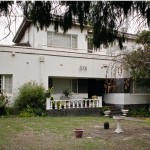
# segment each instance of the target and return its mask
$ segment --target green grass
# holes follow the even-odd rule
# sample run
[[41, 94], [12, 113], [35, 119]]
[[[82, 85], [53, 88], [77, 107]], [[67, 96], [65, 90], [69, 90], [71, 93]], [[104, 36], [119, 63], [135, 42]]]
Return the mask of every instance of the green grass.
[[[112, 118], [98, 117], [33, 117], [29, 118], [9, 117], [0, 118], [0, 150], [39, 150], [43, 149], [54, 150], [101, 150], [105, 149], [109, 150], [113, 149], [114, 150], [119, 150], [121, 149], [128, 150], [132, 149], [137, 150], [148, 150], [150, 146], [150, 126], [147, 122], [141, 123], [143, 122], [125, 121], [125, 120], [121, 123], [124, 133], [119, 134], [113, 133], [116, 128], [116, 122]], [[84, 130], [83, 138], [79, 139], [75, 138], [73, 130], [76, 128], [83, 128]], [[103, 125], [106, 120], [110, 125], [110, 130], [104, 130]]]

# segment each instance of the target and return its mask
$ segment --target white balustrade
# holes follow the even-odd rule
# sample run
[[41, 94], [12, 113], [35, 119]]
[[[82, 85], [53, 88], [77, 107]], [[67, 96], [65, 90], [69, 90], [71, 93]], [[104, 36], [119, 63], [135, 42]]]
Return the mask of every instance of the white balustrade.
[[55, 109], [59, 109], [64, 108], [62, 109], [77, 108], [91, 108], [98, 107], [102, 107], [102, 97], [98, 97], [98, 99], [75, 99], [59, 100], [50, 100], [50, 98], [47, 98], [46, 103], [46, 110]]

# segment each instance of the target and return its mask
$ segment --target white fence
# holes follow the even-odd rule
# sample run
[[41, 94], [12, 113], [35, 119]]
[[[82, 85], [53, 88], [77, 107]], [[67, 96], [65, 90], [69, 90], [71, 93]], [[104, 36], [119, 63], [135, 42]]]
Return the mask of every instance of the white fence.
[[59, 100], [50, 100], [50, 98], [47, 98], [46, 103], [46, 110], [57, 109], [62, 109], [77, 108], [91, 108], [98, 107], [102, 107], [102, 97], [98, 97], [98, 99], [75, 99]]

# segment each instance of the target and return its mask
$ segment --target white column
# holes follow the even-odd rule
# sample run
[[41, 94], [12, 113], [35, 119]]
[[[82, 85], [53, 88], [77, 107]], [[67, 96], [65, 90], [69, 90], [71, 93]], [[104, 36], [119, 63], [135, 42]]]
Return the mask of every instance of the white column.
[[64, 109], [66, 109], [66, 100], [64, 103]]
[[75, 108], [75, 102], [73, 100], [73, 108]]
[[85, 108], [87, 108], [87, 101], [85, 99]]
[[44, 75], [44, 56], [40, 56], [39, 60], [40, 58], [40, 82], [43, 83]]
[[83, 108], [83, 100], [81, 100], [81, 108]]
[[100, 97], [98, 97], [98, 106], [96, 107], [102, 107], [102, 96]]
[[47, 98], [46, 101], [46, 110], [49, 110], [50, 108], [50, 98]]
[[71, 104], [69, 100], [68, 102], [68, 108], [70, 108], [70, 104]]

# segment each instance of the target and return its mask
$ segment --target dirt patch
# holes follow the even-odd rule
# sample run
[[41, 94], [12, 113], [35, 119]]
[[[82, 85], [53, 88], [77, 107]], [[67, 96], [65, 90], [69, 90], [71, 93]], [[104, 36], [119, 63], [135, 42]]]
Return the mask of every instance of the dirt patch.
[[[150, 150], [150, 125], [142, 122], [129, 121], [125, 120], [120, 123], [124, 132], [119, 134], [114, 132], [117, 126], [115, 121], [111, 119], [106, 119], [102, 120], [101, 118], [95, 118], [91, 122], [92, 118], [61, 118], [33, 118], [31, 122], [30, 118], [26, 121], [21, 119], [21, 123], [16, 118], [16, 125], [9, 123], [8, 125], [11, 127], [4, 129], [9, 132], [6, 134], [7, 142], [3, 143], [0, 140], [0, 149], [3, 150], [105, 150], [103, 149], [110, 150], [121, 150], [119, 149], [128, 150]], [[78, 127], [84, 128], [83, 138], [79, 139], [75, 138], [73, 130]], [[108, 129], [104, 129], [104, 124], [105, 120], [109, 122], [110, 128]], [[3, 128], [6, 126], [2, 126]]]

